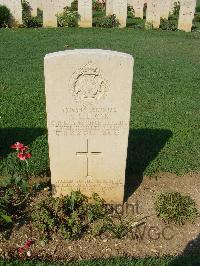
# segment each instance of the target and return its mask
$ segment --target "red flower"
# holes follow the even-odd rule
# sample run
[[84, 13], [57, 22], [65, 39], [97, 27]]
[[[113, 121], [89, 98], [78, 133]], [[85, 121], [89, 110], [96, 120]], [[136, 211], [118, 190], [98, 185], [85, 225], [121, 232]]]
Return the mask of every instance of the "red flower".
[[12, 150], [13, 149], [20, 150], [24, 148], [24, 145], [22, 143], [18, 142], [14, 143], [16, 144], [11, 145]]
[[23, 152], [19, 153], [18, 152], [17, 156], [20, 160], [25, 161], [27, 159], [31, 158], [31, 154], [30, 153], [26, 153]]
[[22, 247], [21, 246], [18, 250], [19, 255], [22, 255], [24, 251], [24, 248]]
[[28, 150], [28, 146], [24, 146], [18, 150], [22, 151], [20, 152], [24, 152]]
[[30, 247], [33, 243], [33, 241], [31, 240], [29, 240], [25, 243], [24, 248], [29, 249], [27, 248], [31, 248]]

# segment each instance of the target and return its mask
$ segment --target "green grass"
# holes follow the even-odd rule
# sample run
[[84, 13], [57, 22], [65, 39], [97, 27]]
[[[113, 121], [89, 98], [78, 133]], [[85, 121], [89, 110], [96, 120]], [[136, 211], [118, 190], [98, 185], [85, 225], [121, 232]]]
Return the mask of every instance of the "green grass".
[[190, 256], [186, 257], [182, 257], [178, 258], [168, 257], [162, 259], [160, 258], [137, 259], [120, 258], [110, 259], [104, 260], [106, 259], [99, 259], [82, 261], [78, 262], [68, 263], [40, 262], [32, 261], [18, 261], [10, 262], [0, 261], [0, 266], [16, 266], [20, 265], [21, 266], [49, 266], [47, 265], [58, 266], [64, 265], [73, 266], [110, 266], [114, 265], [119, 266], [150, 266], [182, 266], [180, 265], [188, 266], [192, 266], [199, 265], [200, 260], [200, 256]]
[[29, 169], [37, 174], [47, 172], [49, 164], [46, 125], [45, 103], [43, 69], [43, 59], [45, 54], [66, 49], [89, 48], [109, 49], [128, 53], [134, 56], [135, 62], [129, 145], [127, 169], [129, 174], [140, 174], [144, 172], [149, 175], [159, 171], [171, 172], [179, 174], [190, 171], [200, 170], [200, 140], [199, 136], [200, 126], [200, 71], [200, 33], [192, 33], [136, 30], [130, 29], [71, 29], [59, 28], [55, 29], [0, 29], [0, 100], [1, 104], [0, 115], [0, 153], [4, 158], [0, 166], [4, 167], [9, 153], [9, 145], [16, 141], [21, 141], [30, 146], [33, 156]]

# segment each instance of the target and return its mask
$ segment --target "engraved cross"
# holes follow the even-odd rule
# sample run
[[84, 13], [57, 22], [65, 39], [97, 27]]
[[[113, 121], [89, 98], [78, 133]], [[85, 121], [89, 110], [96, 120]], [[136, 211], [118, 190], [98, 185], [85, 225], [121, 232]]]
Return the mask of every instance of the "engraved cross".
[[79, 156], [86, 156], [87, 162], [87, 173], [86, 177], [90, 177], [89, 174], [89, 157], [91, 156], [100, 155], [103, 153], [101, 152], [90, 152], [89, 149], [89, 142], [87, 138], [87, 151], [85, 152], [76, 152], [76, 155]]

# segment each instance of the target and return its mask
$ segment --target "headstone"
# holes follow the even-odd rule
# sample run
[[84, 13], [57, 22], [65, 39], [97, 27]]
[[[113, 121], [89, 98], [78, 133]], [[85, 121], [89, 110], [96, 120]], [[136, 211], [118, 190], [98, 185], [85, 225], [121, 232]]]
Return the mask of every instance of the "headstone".
[[159, 28], [160, 24], [160, 0], [149, 0], [147, 4], [146, 17], [146, 21], [145, 25], [148, 29], [149, 26], [152, 26], [154, 28]]
[[87, 28], [92, 27], [92, 0], [79, 0], [78, 3], [78, 14], [80, 15], [79, 24], [80, 27]]
[[106, 0], [106, 16], [113, 15], [114, 14], [113, 11], [113, 4], [114, 0]]
[[143, 14], [144, 4], [144, 0], [133, 0], [131, 1], [129, 0], [130, 6], [132, 6], [134, 10], [134, 13], [135, 17], [143, 19]]
[[120, 26], [121, 28], [126, 27], [127, 14], [127, 10], [128, 6], [127, 0], [114, 0], [113, 3], [113, 13], [117, 16], [115, 17], [119, 20]]
[[31, 9], [31, 16], [37, 16], [37, 10], [39, 7], [38, 0], [29, 0], [29, 4]]
[[57, 13], [57, 9], [55, 7], [55, 1], [53, 0], [44, 0], [42, 1], [43, 9], [43, 26], [46, 27], [57, 27], [57, 19], [56, 15]]
[[192, 22], [194, 18], [195, 9], [196, 5], [196, 0], [181, 0], [180, 3], [179, 19], [178, 22], [178, 29], [181, 30], [188, 32], [190, 32], [192, 27]]
[[125, 171], [126, 163], [128, 139], [131, 102], [133, 67], [133, 59], [130, 55], [113, 51], [99, 50], [91, 50], [71, 50], [46, 55], [44, 60], [45, 72], [45, 84], [47, 111], [48, 135], [51, 175], [51, 179], [54, 195], [57, 196], [69, 194], [72, 191], [80, 190], [84, 194], [90, 196], [95, 192], [105, 199], [107, 203], [122, 203], [124, 194]]
[[170, 13], [171, 7], [171, 0], [161, 0], [160, 3], [160, 17], [164, 19], [168, 19]]
[[22, 24], [22, 9], [21, 0], [0, 0], [0, 5], [5, 5], [8, 9], [9, 7], [12, 16], [11, 20], [11, 24], [13, 25], [18, 24]]

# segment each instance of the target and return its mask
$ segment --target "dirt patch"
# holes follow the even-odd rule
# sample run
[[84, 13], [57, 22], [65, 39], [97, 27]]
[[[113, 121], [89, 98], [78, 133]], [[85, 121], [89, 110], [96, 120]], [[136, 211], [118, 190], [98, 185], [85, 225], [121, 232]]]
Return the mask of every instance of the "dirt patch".
[[[63, 260], [68, 261], [80, 259], [101, 258], [107, 258], [115, 256], [141, 257], [185, 254], [189, 254], [193, 253], [200, 254], [200, 218], [197, 219], [194, 224], [187, 224], [180, 226], [166, 224], [156, 217], [154, 205], [156, 193], [164, 191], [178, 191], [185, 195], [190, 195], [197, 203], [198, 210], [200, 210], [200, 173], [191, 173], [178, 177], [175, 175], [167, 173], [160, 173], [154, 178], [144, 177], [140, 186], [128, 200], [121, 210], [121, 211], [129, 213], [131, 212], [140, 217], [146, 217], [146, 223], [122, 239], [114, 239], [109, 235], [104, 234], [101, 237], [85, 236], [76, 241], [65, 241], [58, 235], [54, 235], [52, 240], [47, 243], [39, 240], [39, 235], [37, 229], [33, 227], [29, 221], [26, 221], [25, 224], [17, 224], [6, 241], [0, 233], [0, 257], [4, 258], [19, 257], [17, 250], [21, 246], [29, 239], [35, 240], [30, 249], [30, 257], [45, 260]], [[43, 191], [34, 201], [43, 196], [48, 191]]]

